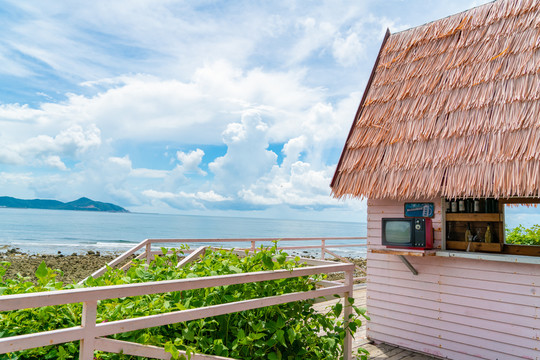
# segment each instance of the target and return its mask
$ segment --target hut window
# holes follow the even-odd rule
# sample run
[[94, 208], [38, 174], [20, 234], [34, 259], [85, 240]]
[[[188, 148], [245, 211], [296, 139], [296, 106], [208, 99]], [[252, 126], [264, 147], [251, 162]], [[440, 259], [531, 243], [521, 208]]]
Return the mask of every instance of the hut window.
[[[458, 199], [446, 200], [448, 204], [446, 214], [446, 249], [459, 251], [497, 253], [532, 256], [540, 256], [540, 199], [522, 198], [512, 198], [508, 199]], [[474, 209], [470, 203], [476, 200], [480, 201], [480, 212], [470, 212], [469, 208]], [[460, 212], [457, 206], [459, 202], [463, 203], [462, 207], [465, 211]], [[451, 210], [453, 204], [455, 209]]]
[[515, 200], [511, 199], [505, 201], [504, 208], [504, 220], [505, 228], [504, 237], [505, 235], [504, 244], [505, 252], [515, 254], [540, 256], [540, 203], [537, 201]]

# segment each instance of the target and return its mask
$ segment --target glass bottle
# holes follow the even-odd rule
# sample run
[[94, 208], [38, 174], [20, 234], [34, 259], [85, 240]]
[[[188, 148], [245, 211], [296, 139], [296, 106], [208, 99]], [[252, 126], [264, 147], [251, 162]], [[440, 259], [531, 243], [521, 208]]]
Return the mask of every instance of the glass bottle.
[[453, 226], [452, 222], [448, 222], [448, 224], [446, 238], [447, 241], [454, 241], [455, 239], [455, 235], [453, 230]]
[[451, 212], [453, 213], [457, 213], [458, 211], [458, 205], [456, 200], [454, 198], [451, 202]]
[[484, 242], [489, 243], [493, 242], [492, 241], [492, 236], [490, 226], [490, 224], [488, 223], [484, 238]]
[[473, 213], [474, 211], [474, 201], [471, 199], [467, 199], [466, 202], [466, 212], [469, 213]]
[[461, 213], [467, 212], [466, 211], [465, 199], [459, 199], [458, 206], [458, 211]]
[[467, 228], [464, 235], [464, 241], [469, 242], [473, 241], [472, 240], [472, 235], [470, 227], [470, 223], [468, 223], [467, 226]]
[[480, 199], [474, 199], [474, 212], [476, 213], [480, 213], [481, 211]]

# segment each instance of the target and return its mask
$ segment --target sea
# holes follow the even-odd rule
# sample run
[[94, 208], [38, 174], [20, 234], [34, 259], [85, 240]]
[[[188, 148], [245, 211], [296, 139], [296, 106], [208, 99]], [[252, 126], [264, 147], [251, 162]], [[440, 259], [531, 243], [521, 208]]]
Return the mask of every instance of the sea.
[[[126, 213], [0, 208], [0, 251], [15, 249], [28, 254], [84, 254], [91, 250], [103, 254], [116, 254], [126, 251], [146, 238], [203, 239], [225, 238], [229, 239], [250, 238], [261, 238], [276, 239], [298, 237], [365, 237], [367, 233], [367, 223], [355, 222], [337, 222], [235, 217], [199, 216], [138, 213]], [[366, 257], [366, 247], [333, 248], [338, 255], [354, 257]], [[249, 247], [249, 243], [231, 242], [224, 245], [203, 241], [191, 246], [212, 245], [237, 248]], [[310, 255], [320, 256], [320, 251], [309, 250], [303, 251], [294, 251], [290, 250], [289, 254]], [[328, 240], [326, 245], [346, 244], [348, 240]], [[279, 241], [280, 246], [295, 246], [298, 242]], [[308, 241], [305, 245], [320, 245], [320, 241]], [[263, 242], [256, 245], [270, 245], [272, 242]], [[358, 239], [355, 243], [365, 243], [365, 239]]]

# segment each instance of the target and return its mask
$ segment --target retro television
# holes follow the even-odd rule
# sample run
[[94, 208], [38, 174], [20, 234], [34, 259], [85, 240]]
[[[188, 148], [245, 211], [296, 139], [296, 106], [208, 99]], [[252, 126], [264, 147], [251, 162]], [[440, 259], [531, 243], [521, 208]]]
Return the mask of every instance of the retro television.
[[382, 218], [382, 245], [394, 248], [421, 249], [433, 249], [433, 231], [431, 218], [415, 217], [411, 218]]

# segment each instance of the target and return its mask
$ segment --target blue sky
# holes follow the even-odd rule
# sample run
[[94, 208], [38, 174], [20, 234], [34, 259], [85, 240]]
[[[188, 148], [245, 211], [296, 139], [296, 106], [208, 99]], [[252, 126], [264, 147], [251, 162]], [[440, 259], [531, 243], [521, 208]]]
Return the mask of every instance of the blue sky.
[[83, 196], [124, 206], [132, 211], [195, 214], [365, 221], [365, 202], [358, 200], [338, 200], [331, 198], [329, 184], [386, 28], [395, 33], [488, 2], [467, 0], [449, 2], [412, 0], [272, 1], [227, 1], [123, 0], [76, 3], [69, 1], [20, 1], [0, 0], [0, 63], [0, 195], [24, 198], [51, 198], [67, 201]]

